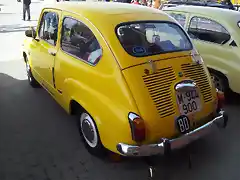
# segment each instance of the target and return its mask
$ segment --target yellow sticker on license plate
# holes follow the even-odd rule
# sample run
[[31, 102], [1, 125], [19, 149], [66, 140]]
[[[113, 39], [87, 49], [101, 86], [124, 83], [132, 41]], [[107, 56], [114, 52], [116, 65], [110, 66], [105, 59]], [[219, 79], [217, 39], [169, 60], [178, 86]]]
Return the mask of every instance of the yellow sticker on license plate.
[[183, 115], [188, 115], [197, 112], [201, 110], [201, 101], [198, 90], [197, 89], [193, 89], [195, 90], [191, 90], [182, 92], [177, 92], [176, 96], [179, 109], [180, 113]]

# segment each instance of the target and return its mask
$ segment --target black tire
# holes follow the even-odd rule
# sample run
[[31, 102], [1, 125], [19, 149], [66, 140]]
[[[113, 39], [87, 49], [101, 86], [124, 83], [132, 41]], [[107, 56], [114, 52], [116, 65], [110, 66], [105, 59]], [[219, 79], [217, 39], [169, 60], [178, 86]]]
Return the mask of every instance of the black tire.
[[27, 56], [25, 59], [26, 70], [29, 84], [34, 88], [39, 88], [40, 86], [40, 85], [33, 76], [32, 73], [31, 68], [28, 61]]
[[79, 110], [77, 114], [77, 122], [80, 135], [83, 141], [86, 148], [90, 154], [101, 157], [105, 156], [107, 151], [106, 150], [102, 144], [99, 134], [96, 124], [94, 120], [90, 114], [83, 110], [81, 111]]

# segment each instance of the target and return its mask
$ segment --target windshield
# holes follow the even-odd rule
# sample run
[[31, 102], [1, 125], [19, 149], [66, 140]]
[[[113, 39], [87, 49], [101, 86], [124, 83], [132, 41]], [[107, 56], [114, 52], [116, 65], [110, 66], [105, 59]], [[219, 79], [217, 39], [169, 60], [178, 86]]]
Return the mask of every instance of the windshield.
[[177, 24], [170, 22], [136, 22], [134, 23], [127, 23], [118, 25], [116, 29], [116, 33], [121, 44], [127, 53], [133, 56], [137, 57], [148, 56], [152, 55], [165, 53], [169, 52], [186, 51], [192, 49], [192, 44], [184, 31]]

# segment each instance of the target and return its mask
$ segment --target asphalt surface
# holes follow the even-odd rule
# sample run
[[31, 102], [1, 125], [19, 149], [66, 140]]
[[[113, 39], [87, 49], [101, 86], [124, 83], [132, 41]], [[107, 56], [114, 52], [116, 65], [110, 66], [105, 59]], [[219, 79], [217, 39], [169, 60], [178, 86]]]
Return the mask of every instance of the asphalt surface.
[[[148, 179], [148, 165], [143, 158], [125, 158], [118, 162], [114, 162], [109, 158], [101, 159], [90, 155], [84, 147], [80, 139], [74, 118], [69, 116], [51, 97], [47, 92], [42, 89], [32, 89], [28, 84], [21, 55], [20, 49], [24, 33], [23, 28], [17, 29], [19, 26], [24, 27], [28, 25], [34, 25], [34, 21], [30, 22], [25, 22], [21, 21], [21, 6], [12, 1], [15, 4], [11, 14], [4, 14], [4, 11], [0, 12], [0, 49], [1, 53], [0, 62], [0, 180], [124, 180], [144, 180]], [[151, 160], [155, 168], [155, 179], [162, 180], [238, 180], [240, 179], [239, 169], [240, 163], [240, 158], [239, 154], [240, 150], [239, 131], [240, 123], [239, 119], [240, 113], [240, 97], [237, 95], [232, 95], [229, 99], [229, 103], [226, 108], [230, 116], [230, 122], [227, 129], [215, 132], [205, 138], [198, 141], [167, 158], [160, 156], [153, 157]], [[188, 155], [190, 151], [191, 156], [192, 168], [189, 168]], [[36, 9], [37, 10], [32, 12], [36, 15], [40, 12]]]

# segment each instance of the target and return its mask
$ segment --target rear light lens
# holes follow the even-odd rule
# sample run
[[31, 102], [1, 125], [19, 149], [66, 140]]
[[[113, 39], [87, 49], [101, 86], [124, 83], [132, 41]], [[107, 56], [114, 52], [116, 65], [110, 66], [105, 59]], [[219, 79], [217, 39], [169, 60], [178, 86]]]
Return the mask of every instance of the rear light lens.
[[225, 99], [224, 92], [220, 91], [217, 89], [216, 88], [217, 98], [218, 102], [217, 100], [217, 106], [218, 110], [221, 110], [223, 107], [225, 103]]
[[137, 142], [141, 142], [145, 140], [146, 133], [145, 129], [145, 125], [144, 121], [141, 117], [134, 113], [130, 112], [128, 116], [129, 121], [131, 129], [132, 137], [133, 140]]

